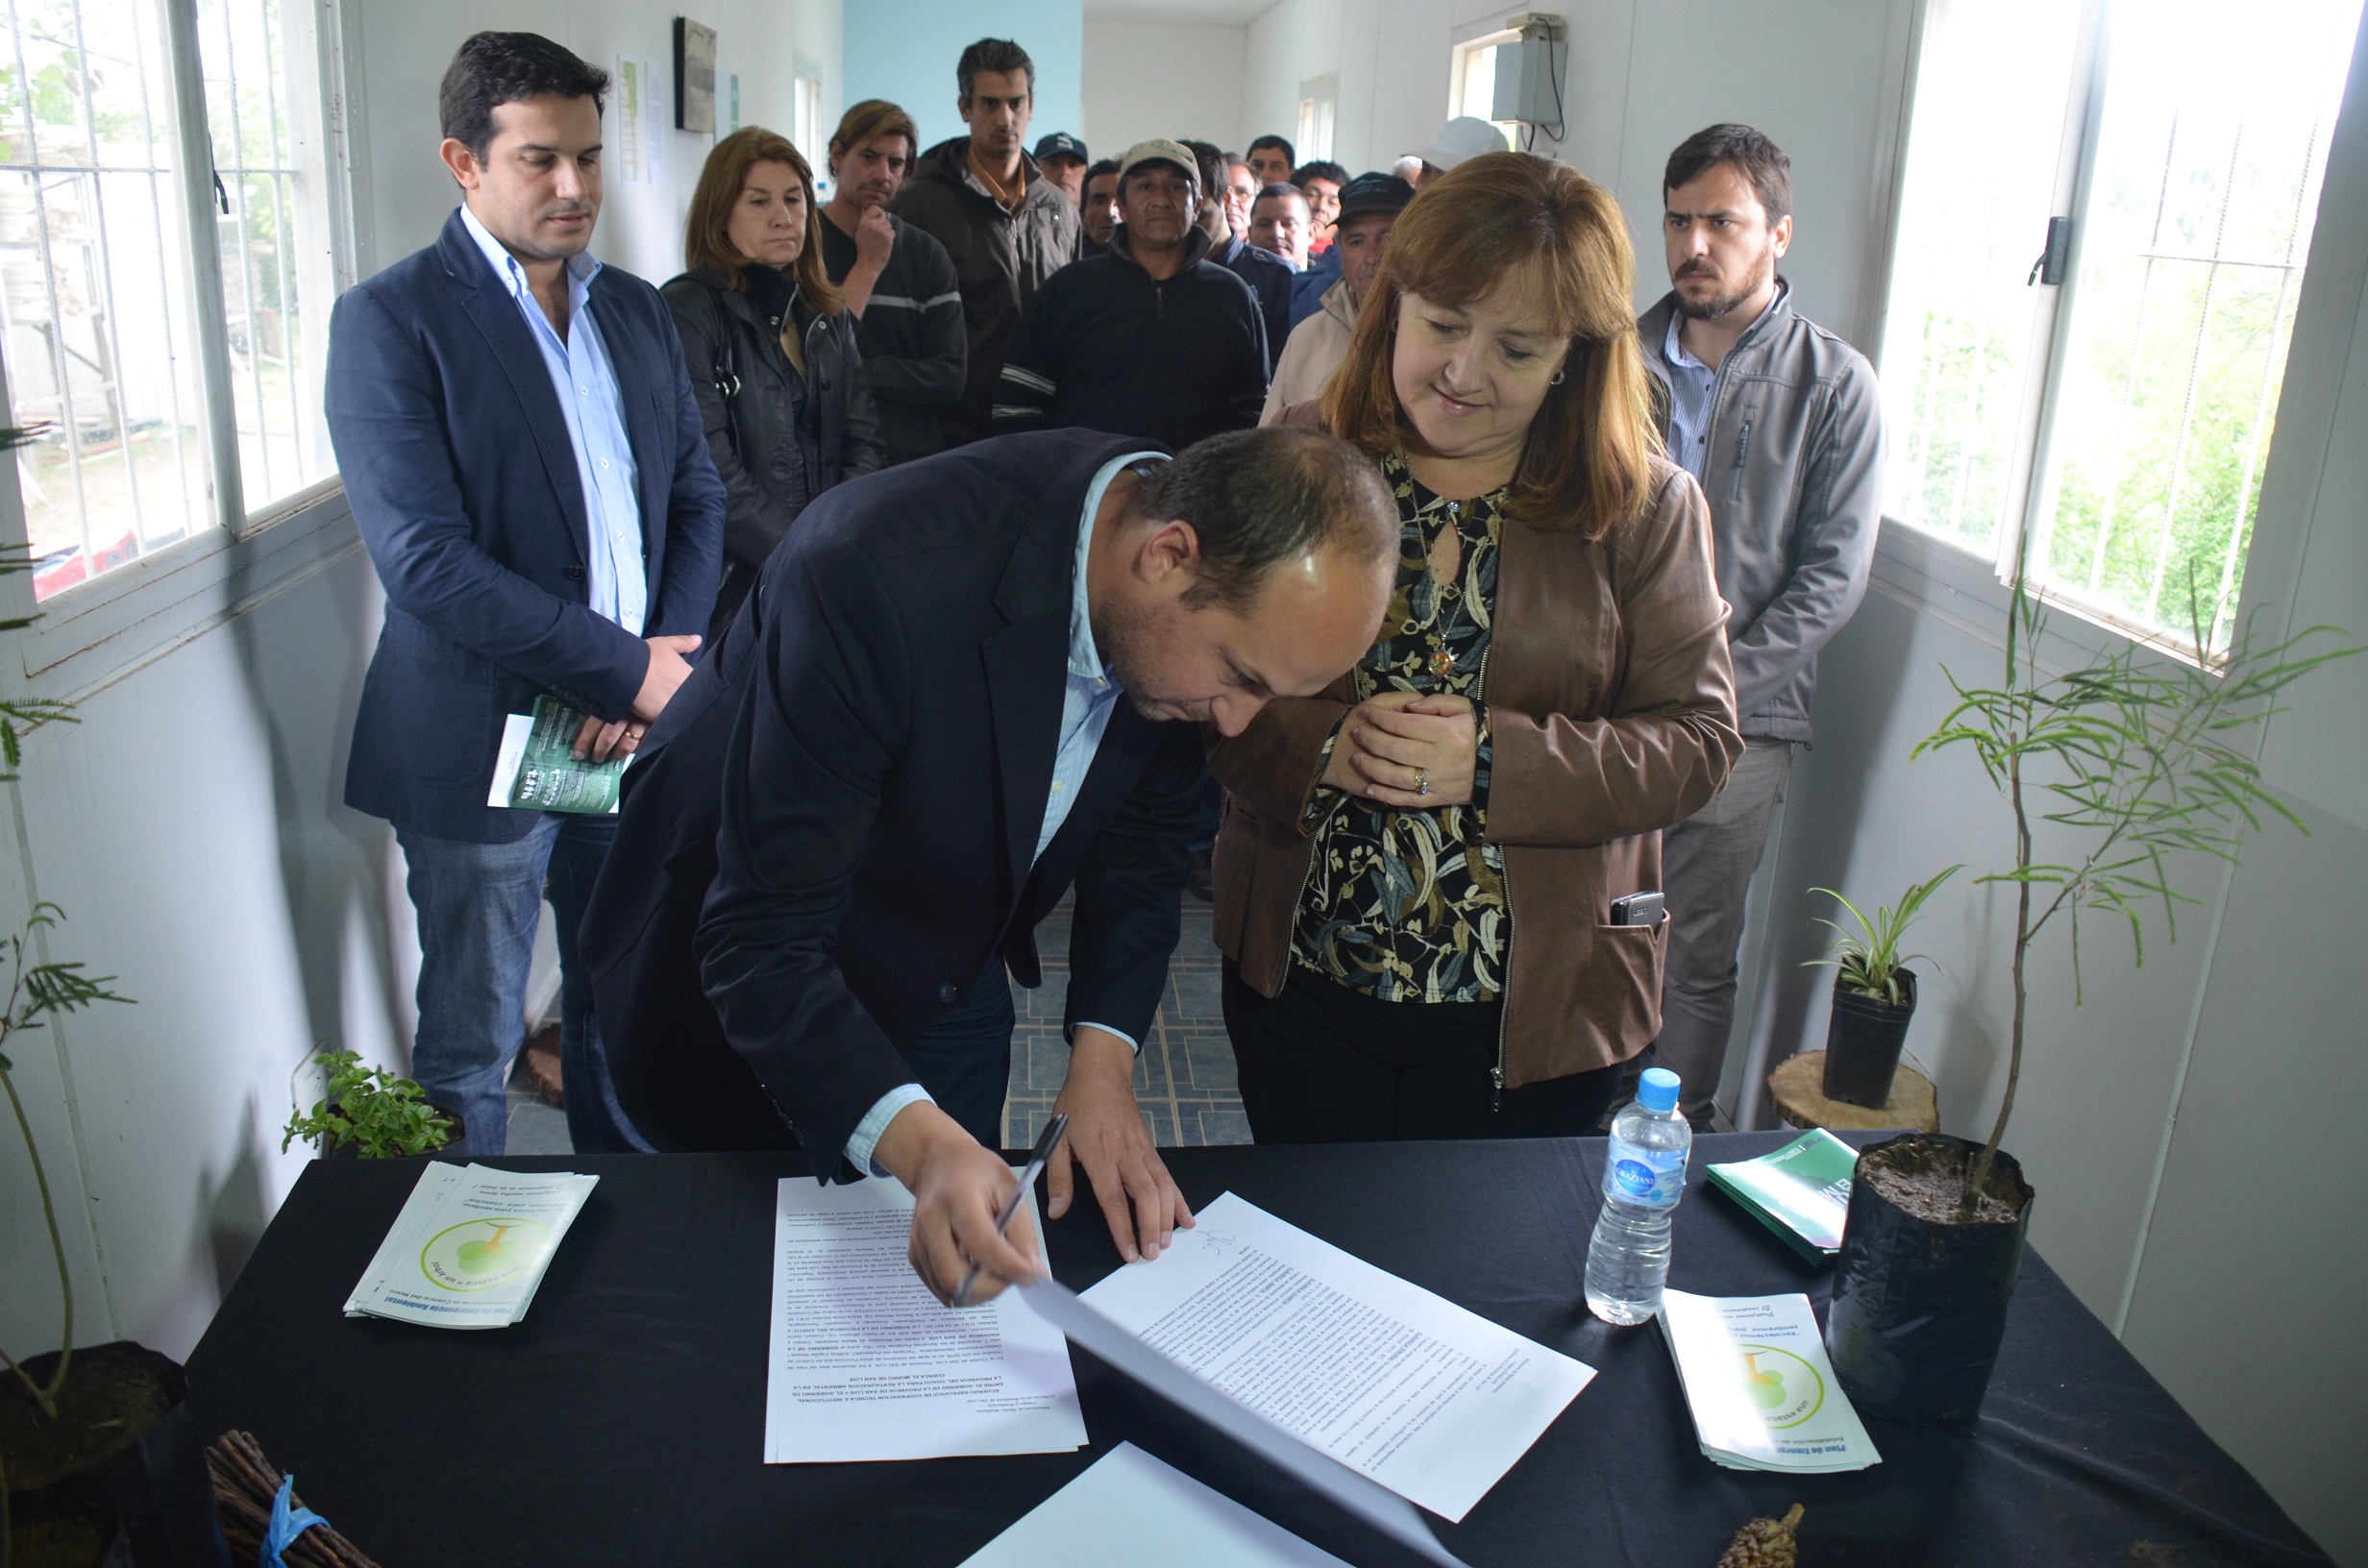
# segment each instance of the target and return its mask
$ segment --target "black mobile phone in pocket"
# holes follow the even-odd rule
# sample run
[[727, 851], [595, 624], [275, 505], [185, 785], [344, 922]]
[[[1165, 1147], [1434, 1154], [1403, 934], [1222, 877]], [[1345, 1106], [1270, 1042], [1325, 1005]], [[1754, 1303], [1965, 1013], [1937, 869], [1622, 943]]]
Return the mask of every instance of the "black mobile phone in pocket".
[[1659, 892], [1640, 892], [1616, 899], [1611, 906], [1611, 923], [1615, 926], [1653, 926], [1660, 923], [1665, 914], [1665, 895]]

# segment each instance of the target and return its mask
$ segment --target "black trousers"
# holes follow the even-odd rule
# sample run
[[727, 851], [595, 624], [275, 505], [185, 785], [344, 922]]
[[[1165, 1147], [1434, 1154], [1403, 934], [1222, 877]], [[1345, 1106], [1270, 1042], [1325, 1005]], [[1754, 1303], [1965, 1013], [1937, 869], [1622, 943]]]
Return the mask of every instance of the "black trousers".
[[1222, 971], [1222, 1009], [1237, 1064], [1241, 1091], [1255, 1141], [1262, 1143], [1586, 1136], [1593, 1131], [1620, 1077], [1616, 1066], [1496, 1092], [1491, 1075], [1497, 1062], [1501, 1003], [1385, 1002], [1316, 976], [1295, 964], [1282, 993], [1269, 1000], [1247, 985], [1230, 958]]

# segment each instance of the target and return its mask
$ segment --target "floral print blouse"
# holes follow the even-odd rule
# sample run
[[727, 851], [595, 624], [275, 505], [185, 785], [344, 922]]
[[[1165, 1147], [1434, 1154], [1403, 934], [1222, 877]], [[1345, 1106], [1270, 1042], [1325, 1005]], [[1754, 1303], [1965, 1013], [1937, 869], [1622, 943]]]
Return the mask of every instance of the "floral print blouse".
[[[1399, 503], [1402, 550], [1396, 582], [1380, 638], [1352, 672], [1358, 702], [1388, 690], [1465, 696], [1474, 702], [1479, 735], [1472, 800], [1467, 805], [1407, 810], [1319, 786], [1307, 809], [1316, 845], [1295, 922], [1293, 959], [1320, 976], [1385, 1001], [1490, 1002], [1500, 996], [1510, 927], [1502, 849], [1483, 843], [1492, 756], [1486, 709], [1480, 701], [1492, 632], [1505, 490], [1459, 502], [1439, 498], [1414, 479], [1400, 453], [1381, 465]], [[1439, 583], [1429, 570], [1433, 541], [1447, 527], [1460, 535], [1461, 558], [1452, 580]], [[1320, 764], [1328, 768], [1337, 734]]]

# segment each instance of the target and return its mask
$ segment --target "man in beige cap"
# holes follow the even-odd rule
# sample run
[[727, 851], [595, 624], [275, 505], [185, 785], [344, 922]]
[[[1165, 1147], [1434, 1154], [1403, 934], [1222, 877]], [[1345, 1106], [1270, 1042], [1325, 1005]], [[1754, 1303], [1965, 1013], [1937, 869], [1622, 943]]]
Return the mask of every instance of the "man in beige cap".
[[1243, 279], [1207, 258], [1211, 239], [1197, 222], [1200, 196], [1196, 159], [1179, 143], [1156, 138], [1136, 144], [1121, 159], [1120, 213], [1107, 253], [1073, 263], [1047, 281], [1028, 306], [997, 385], [992, 418], [997, 434], [1072, 426], [1147, 437], [1178, 451], [1212, 434], [1256, 426], [1267, 386], [1267, 339], [1259, 306]]

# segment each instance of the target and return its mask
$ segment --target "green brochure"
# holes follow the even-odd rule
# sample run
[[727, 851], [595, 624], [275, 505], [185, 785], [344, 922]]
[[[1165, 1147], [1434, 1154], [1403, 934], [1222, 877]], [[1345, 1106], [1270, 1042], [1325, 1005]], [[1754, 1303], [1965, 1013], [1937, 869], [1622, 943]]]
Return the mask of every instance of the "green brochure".
[[1671, 1350], [1704, 1456], [1728, 1468], [1799, 1474], [1834, 1473], [1863, 1469], [1882, 1460], [1833, 1371], [1809, 1299], [1800, 1293], [1752, 1298], [1714, 1298], [1665, 1289], [1658, 1320]]
[[630, 755], [599, 764], [573, 756], [572, 746], [586, 718], [582, 713], [547, 696], [537, 696], [531, 715], [509, 714], [498, 756], [488, 806], [574, 814], [613, 814], [618, 808], [621, 781]]
[[1857, 1152], [1822, 1129], [1812, 1131], [1772, 1153], [1750, 1161], [1709, 1165], [1708, 1178], [1813, 1262], [1830, 1262], [1840, 1247]]

